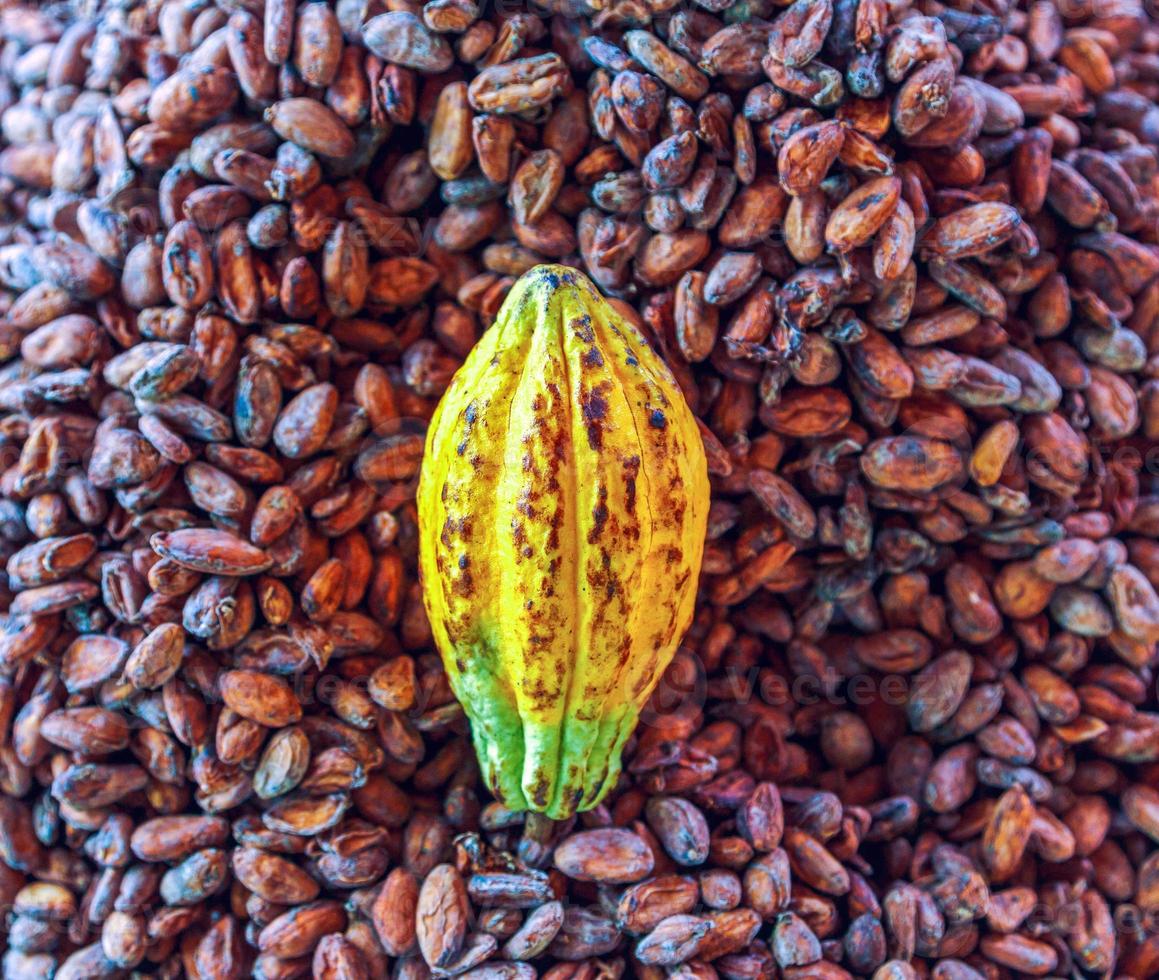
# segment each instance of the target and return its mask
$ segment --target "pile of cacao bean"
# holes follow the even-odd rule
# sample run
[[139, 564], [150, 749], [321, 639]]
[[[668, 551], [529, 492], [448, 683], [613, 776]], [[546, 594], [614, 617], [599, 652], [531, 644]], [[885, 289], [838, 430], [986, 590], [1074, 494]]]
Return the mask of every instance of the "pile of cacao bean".
[[[903, 980], [1159, 976], [1159, 106], [1159, 23], [1139, 0], [427, 0], [95, 0], [40, 5], [0, 0], [0, 558], [0, 891], [3, 978], [426, 978]], [[504, 809], [480, 783], [466, 725], [433, 648], [417, 579], [414, 493], [426, 422], [449, 379], [521, 273], [547, 260], [583, 268], [664, 356], [700, 421], [714, 490], [697, 618], [627, 748], [623, 781], [600, 807], [563, 823]]]

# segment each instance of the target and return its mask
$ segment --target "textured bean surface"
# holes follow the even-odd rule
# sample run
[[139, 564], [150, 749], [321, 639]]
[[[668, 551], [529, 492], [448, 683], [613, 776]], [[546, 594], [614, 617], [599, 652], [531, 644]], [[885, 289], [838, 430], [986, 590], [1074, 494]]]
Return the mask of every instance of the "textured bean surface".
[[[40, 5], [0, 0], [0, 622], [0, 972], [8, 978], [429, 978], [898, 980], [1159, 975], [1159, 110], [1159, 25], [1143, 0], [598, 0], [482, 5], [470, 0], [88, 0]], [[713, 488], [695, 622], [625, 749], [622, 781], [600, 807], [563, 823], [507, 811], [489, 798], [429, 634], [416, 569], [415, 484], [433, 406], [520, 274], [543, 261], [581, 267], [656, 346], [700, 421]]]

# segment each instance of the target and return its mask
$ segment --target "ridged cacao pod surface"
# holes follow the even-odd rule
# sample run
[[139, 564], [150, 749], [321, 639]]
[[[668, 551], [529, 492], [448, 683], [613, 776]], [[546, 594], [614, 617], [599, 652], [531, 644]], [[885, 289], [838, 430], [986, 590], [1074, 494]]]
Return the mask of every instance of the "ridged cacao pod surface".
[[653, 688], [668, 665], [693, 616], [710, 499], [705, 453], [694, 418], [666, 365], [635, 328], [618, 315], [583, 274], [564, 266], [538, 266], [523, 276], [449, 385], [429, 425], [418, 493], [421, 571], [426, 608], [453, 690], [467, 711], [483, 776], [496, 796], [512, 809], [540, 811], [556, 819], [595, 806], [619, 778], [621, 753]]

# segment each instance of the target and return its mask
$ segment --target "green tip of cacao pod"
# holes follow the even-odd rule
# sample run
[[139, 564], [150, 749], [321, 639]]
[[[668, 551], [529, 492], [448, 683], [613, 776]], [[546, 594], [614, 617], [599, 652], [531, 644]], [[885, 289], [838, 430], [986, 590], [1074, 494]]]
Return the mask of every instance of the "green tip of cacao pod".
[[468, 715], [483, 777], [496, 796], [512, 809], [537, 811], [558, 819], [595, 806], [618, 780], [622, 750], [650, 693], [691, 621], [703, 548], [709, 498], [706, 461], [697, 425], [672, 375], [633, 325], [623, 320], [582, 273], [566, 266], [544, 264], [527, 272], [512, 288], [494, 322], [458, 371], [431, 420], [418, 493], [421, 571], [428, 616], [453, 689]]

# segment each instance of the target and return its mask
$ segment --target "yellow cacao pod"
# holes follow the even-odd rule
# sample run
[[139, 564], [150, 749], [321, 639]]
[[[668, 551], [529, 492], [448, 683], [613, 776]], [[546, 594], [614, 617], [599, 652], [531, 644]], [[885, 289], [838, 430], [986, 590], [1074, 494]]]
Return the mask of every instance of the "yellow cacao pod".
[[418, 492], [420, 563], [426, 609], [452, 688], [467, 712], [483, 776], [494, 794], [511, 809], [539, 811], [557, 819], [596, 805], [619, 778], [621, 752], [646, 701], [692, 620], [710, 501], [706, 461], [696, 422], [668, 368], [633, 326], [618, 315], [583, 274], [564, 266], [539, 266], [518, 280], [491, 326], [457, 372], [430, 422]]

